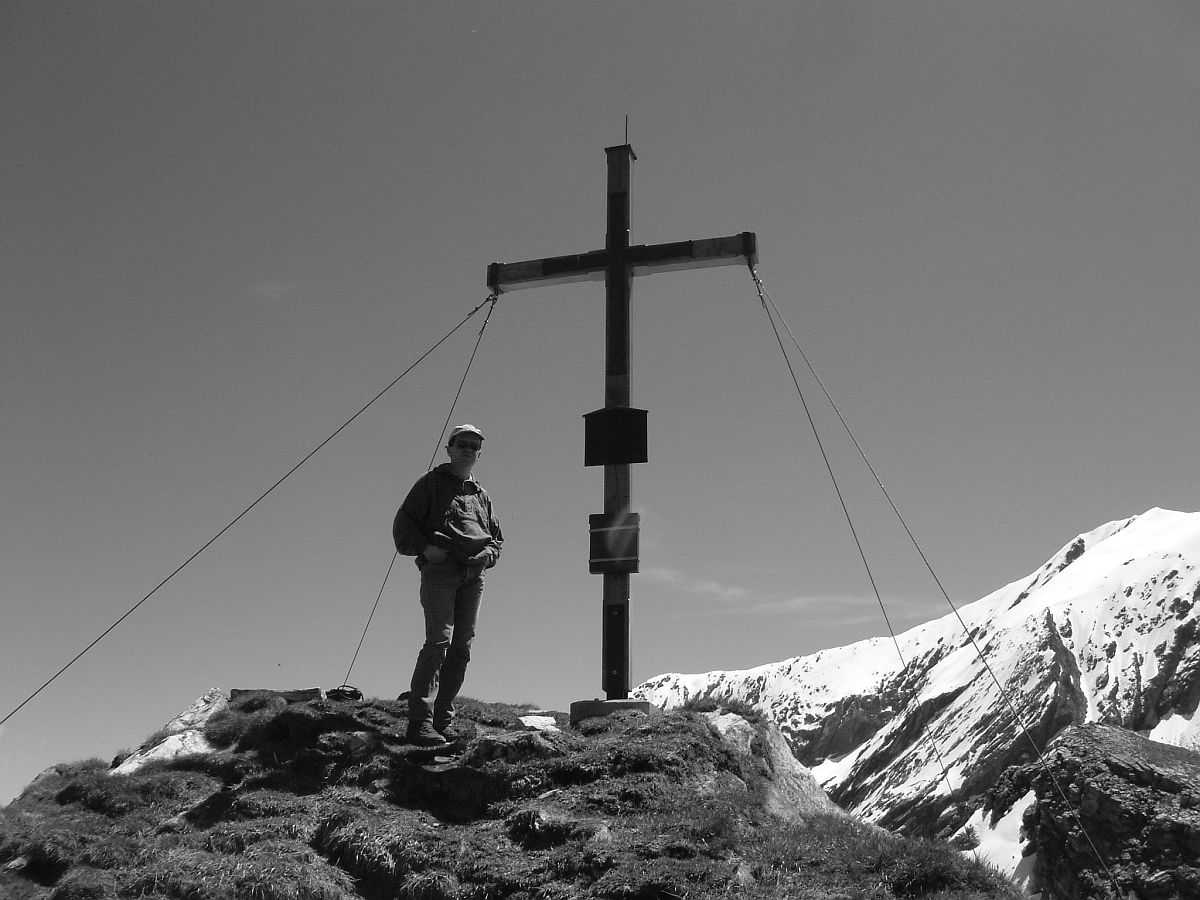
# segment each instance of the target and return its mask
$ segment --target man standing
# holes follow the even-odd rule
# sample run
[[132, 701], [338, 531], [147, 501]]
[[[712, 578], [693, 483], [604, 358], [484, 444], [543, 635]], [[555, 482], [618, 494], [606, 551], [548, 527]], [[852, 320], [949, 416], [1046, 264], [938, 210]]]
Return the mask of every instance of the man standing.
[[397, 513], [393, 525], [393, 539], [399, 554], [413, 556], [421, 573], [420, 596], [425, 622], [425, 640], [417, 658], [410, 686], [407, 741], [424, 746], [443, 745], [455, 714], [453, 703], [464, 681], [484, 585], [483, 571], [497, 563], [504, 538], [487, 493], [471, 473], [481, 453], [483, 433], [469, 423], [452, 428], [446, 450], [450, 461], [431, 470], [415, 482]]

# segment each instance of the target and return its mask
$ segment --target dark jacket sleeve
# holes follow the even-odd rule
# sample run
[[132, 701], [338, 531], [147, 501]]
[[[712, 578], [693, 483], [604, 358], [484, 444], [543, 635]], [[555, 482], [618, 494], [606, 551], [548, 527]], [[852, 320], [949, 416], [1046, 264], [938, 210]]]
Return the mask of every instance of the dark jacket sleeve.
[[412, 487], [396, 514], [393, 524], [393, 538], [397, 551], [402, 555], [419, 557], [430, 540], [425, 530], [431, 504], [426, 477], [422, 477]]

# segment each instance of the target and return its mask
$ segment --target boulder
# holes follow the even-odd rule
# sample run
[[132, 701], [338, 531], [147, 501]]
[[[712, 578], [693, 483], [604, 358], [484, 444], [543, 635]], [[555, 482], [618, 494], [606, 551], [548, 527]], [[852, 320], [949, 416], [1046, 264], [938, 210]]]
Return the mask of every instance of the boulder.
[[728, 746], [736, 753], [746, 758], [759, 757], [766, 767], [764, 807], [768, 812], [784, 820], [798, 820], [811, 813], [844, 814], [840, 807], [836, 806], [816, 781], [810, 770], [796, 759], [778, 728], [769, 722], [757, 727], [742, 716], [732, 712], [708, 712], [705, 716]]
[[228, 699], [220, 688], [213, 688], [168, 722], [143, 745], [112, 768], [110, 775], [127, 775], [135, 772], [151, 761], [167, 760], [186, 754], [213, 752], [214, 748], [203, 736], [204, 726], [213, 715], [228, 707]]

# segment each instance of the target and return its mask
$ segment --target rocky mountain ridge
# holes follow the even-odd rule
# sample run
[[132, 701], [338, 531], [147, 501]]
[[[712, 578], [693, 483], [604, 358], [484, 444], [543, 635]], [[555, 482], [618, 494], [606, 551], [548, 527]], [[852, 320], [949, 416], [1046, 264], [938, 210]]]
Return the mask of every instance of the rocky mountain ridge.
[[1065, 727], [1090, 723], [1118, 726], [1167, 743], [1187, 743], [1200, 737], [1200, 722], [1193, 721], [1200, 693], [1200, 514], [1154, 509], [1140, 516], [1109, 522], [1070, 541], [1036, 571], [955, 612], [891, 638], [876, 638], [747, 670], [662, 675], [639, 686], [634, 693], [666, 709], [700, 698], [744, 702], [764, 712], [784, 732], [796, 755], [840, 805], [871, 821], [912, 834], [953, 834], [981, 807], [984, 795], [1009, 767], [1027, 764]]

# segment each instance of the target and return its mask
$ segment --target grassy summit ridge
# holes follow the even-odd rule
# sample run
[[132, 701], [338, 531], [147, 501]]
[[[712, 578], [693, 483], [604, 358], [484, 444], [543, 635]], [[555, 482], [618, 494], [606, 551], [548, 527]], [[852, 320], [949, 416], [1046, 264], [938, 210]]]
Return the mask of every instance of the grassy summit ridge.
[[206, 738], [217, 750], [149, 764], [134, 774], [111, 776], [109, 763], [96, 760], [54, 767], [0, 813], [0, 896], [14, 900], [77, 900], [127, 897], [260, 900], [465, 900], [603, 898], [622, 900], [749, 898], [1017, 897], [1005, 878], [943, 844], [902, 838], [839, 815], [812, 812], [780, 820], [763, 805], [773, 773], [758, 741], [746, 751], [720, 738], [709, 710], [692, 709], [587, 720], [573, 728], [558, 714], [559, 731], [530, 731], [519, 721], [526, 708], [466, 700], [451, 749], [423, 750], [404, 744], [405, 703], [379, 700], [292, 702], [265, 692], [241, 696], [206, 724]]

